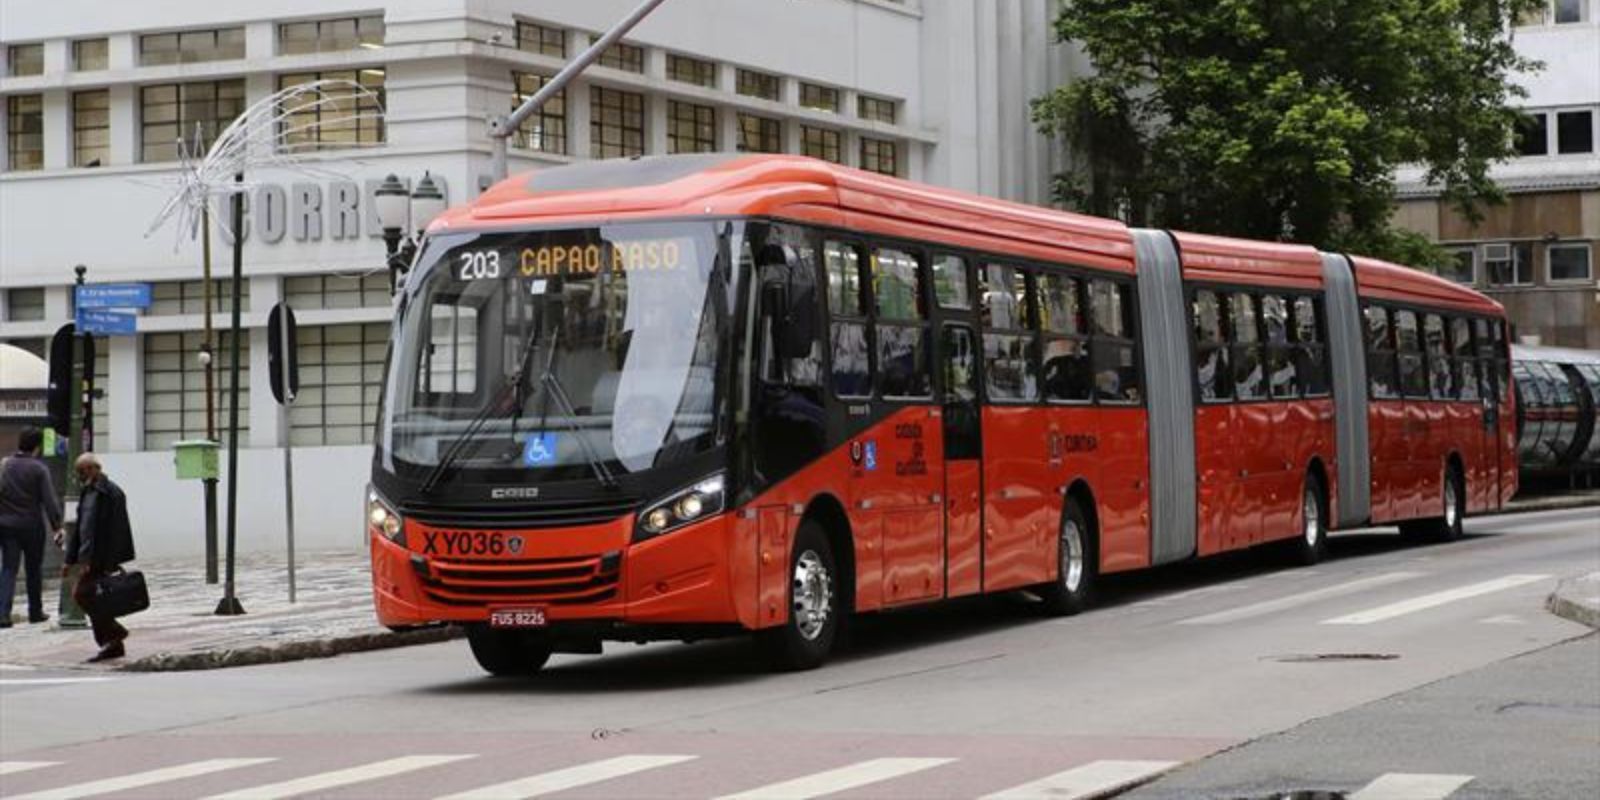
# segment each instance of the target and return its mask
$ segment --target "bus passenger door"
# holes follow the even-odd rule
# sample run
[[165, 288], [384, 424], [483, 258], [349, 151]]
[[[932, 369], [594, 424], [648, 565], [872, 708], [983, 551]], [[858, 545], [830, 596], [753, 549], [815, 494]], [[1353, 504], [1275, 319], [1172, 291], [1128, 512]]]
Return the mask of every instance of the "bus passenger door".
[[977, 593], [982, 587], [981, 535], [983, 506], [981, 456], [982, 446], [977, 365], [980, 351], [973, 328], [965, 324], [946, 324], [941, 328], [938, 356], [942, 366], [944, 393], [943, 418], [943, 439], [945, 463], [946, 596], [955, 596]]

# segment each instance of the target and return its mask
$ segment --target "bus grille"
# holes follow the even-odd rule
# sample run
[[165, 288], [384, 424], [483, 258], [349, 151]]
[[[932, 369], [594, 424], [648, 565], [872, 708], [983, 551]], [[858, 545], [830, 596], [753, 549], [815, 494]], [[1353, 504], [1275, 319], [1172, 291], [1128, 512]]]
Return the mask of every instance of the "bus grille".
[[603, 602], [615, 598], [620, 574], [620, 553], [577, 558], [476, 561], [436, 559], [414, 561], [425, 591], [433, 601], [450, 605], [516, 604], [525, 603], [566, 605]]
[[572, 501], [547, 501], [503, 507], [484, 504], [472, 505], [452, 505], [414, 502], [402, 504], [398, 511], [405, 517], [435, 527], [475, 529], [535, 529], [602, 524], [612, 522], [635, 511], [638, 504], [637, 497], [618, 495]]

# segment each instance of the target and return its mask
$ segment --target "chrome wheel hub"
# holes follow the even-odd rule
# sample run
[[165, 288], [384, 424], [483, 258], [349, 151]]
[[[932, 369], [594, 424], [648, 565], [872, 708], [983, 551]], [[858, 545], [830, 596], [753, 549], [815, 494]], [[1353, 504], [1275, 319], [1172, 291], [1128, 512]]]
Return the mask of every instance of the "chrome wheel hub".
[[1454, 529], [1458, 524], [1460, 519], [1456, 483], [1453, 479], [1447, 478], [1444, 489], [1444, 516], [1446, 524], [1450, 529]]
[[1077, 522], [1070, 518], [1063, 522], [1060, 540], [1060, 572], [1064, 586], [1068, 592], [1077, 592], [1082, 581], [1084, 568], [1084, 550], [1081, 532]]
[[831, 613], [832, 590], [831, 577], [822, 559], [815, 551], [807, 550], [800, 554], [795, 564], [793, 580], [793, 613], [797, 629], [806, 640], [814, 640], [823, 633]]
[[1315, 495], [1309, 487], [1304, 494], [1303, 503], [1303, 536], [1307, 545], [1316, 546], [1320, 534], [1320, 508]]

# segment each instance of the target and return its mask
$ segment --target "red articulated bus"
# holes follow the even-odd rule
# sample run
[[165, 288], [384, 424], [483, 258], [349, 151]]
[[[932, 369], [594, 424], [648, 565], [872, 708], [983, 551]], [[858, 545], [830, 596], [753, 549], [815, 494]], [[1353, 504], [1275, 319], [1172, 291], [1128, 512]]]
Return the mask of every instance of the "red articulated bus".
[[1412, 269], [1298, 247], [1160, 231], [943, 190], [798, 157], [719, 154], [589, 162], [514, 177], [433, 223], [400, 297], [367, 504], [378, 618], [391, 627], [464, 624], [475, 658], [492, 674], [532, 673], [554, 652], [599, 652], [602, 640], [690, 639], [754, 631], [780, 666], [804, 669], [824, 662], [848, 616], [988, 592], [1029, 590], [1053, 613], [1072, 613], [1088, 605], [1098, 576], [1279, 541], [1304, 563], [1322, 557], [1329, 528], [1398, 522], [1409, 535], [1454, 539], [1466, 514], [1500, 508], [1517, 486], [1504, 312], [1487, 297]]

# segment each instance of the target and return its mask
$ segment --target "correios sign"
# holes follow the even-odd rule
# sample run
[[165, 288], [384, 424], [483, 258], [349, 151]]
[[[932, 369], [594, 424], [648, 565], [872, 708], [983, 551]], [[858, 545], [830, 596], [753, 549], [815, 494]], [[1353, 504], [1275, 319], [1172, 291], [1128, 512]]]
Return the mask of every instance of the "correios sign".
[[[287, 239], [297, 242], [316, 242], [324, 240], [354, 240], [363, 237], [381, 237], [382, 232], [376, 212], [375, 193], [382, 180], [374, 177], [361, 181], [336, 179], [322, 182], [299, 180], [286, 183], [260, 182], [247, 193], [244, 232], [245, 242], [256, 241], [270, 245], [279, 244]], [[446, 181], [435, 172], [429, 174], [449, 204], [449, 194]], [[228, 200], [220, 200], [214, 212], [218, 219], [228, 219]], [[227, 228], [222, 225], [224, 240], [232, 241]], [[402, 179], [410, 189], [410, 179]]]

